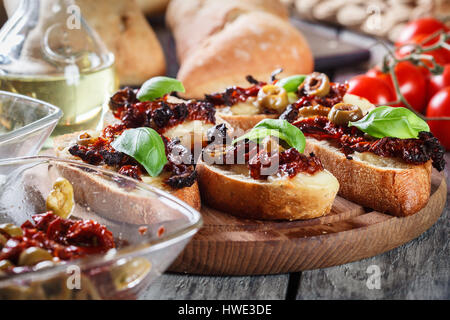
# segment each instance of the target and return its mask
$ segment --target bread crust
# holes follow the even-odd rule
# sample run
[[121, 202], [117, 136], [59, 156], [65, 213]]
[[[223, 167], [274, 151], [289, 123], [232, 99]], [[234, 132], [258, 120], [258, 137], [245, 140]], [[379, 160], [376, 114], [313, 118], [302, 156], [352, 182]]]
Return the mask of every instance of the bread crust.
[[220, 114], [220, 117], [228, 123], [235, 129], [234, 133], [238, 135], [240, 128], [242, 134], [243, 133], [251, 129], [258, 123], [262, 120], [267, 119], [274, 119], [278, 118], [278, 115], [267, 114], [251, 115], [232, 115]]
[[223, 29], [225, 25], [231, 22], [240, 15], [253, 11], [259, 11], [268, 12], [286, 20], [288, 19], [288, 14], [287, 9], [276, 0], [229, 0], [225, 1], [221, 0], [172, 0], [167, 10], [166, 19], [168, 25], [173, 32], [177, 47], [177, 53], [180, 63], [183, 63], [187, 56], [209, 37]]
[[[165, 221], [173, 221], [173, 219], [181, 218], [179, 213], [165, 205], [157, 197], [149, 196], [138, 191], [131, 187], [120, 187], [119, 184], [114, 183], [75, 167], [63, 164], [58, 164], [58, 169], [62, 176], [70, 181], [74, 188], [74, 196], [77, 202], [86, 205], [92, 210], [99, 214], [103, 213], [108, 215], [104, 218], [111, 218], [115, 220], [135, 224], [150, 224], [161, 223]], [[187, 189], [198, 189], [197, 184]], [[174, 192], [172, 195], [177, 196]]]
[[425, 206], [430, 196], [431, 186], [431, 160], [422, 165], [408, 165], [404, 164], [401, 169], [379, 167], [364, 161], [346, 159], [345, 155], [327, 146], [323, 143], [311, 138], [307, 138], [305, 153], [314, 152], [316, 156], [320, 158], [324, 167], [332, 173], [338, 180], [340, 184], [339, 195], [349, 200], [378, 211], [392, 214], [400, 217], [414, 214]]
[[106, 45], [115, 55], [115, 64], [121, 85], [139, 85], [151, 77], [159, 75], [164, 75], [166, 70], [166, 63], [162, 48], [156, 35], [152, 28], [148, 23], [140, 8], [135, 0], [80, 0], [77, 4], [81, 7], [82, 13], [91, 27], [95, 29]]
[[299, 186], [291, 182], [291, 179], [285, 179], [274, 182], [263, 182], [249, 178], [240, 178], [229, 175], [225, 172], [213, 166], [201, 162], [197, 164], [197, 169], [199, 177], [199, 186], [202, 199], [205, 203], [212, 207], [225, 212], [245, 218], [269, 220], [290, 220], [309, 219], [319, 217], [329, 213], [338, 189], [337, 181], [334, 190], [330, 187], [329, 192], [319, 192], [309, 189], [308, 186]]
[[[163, 184], [161, 177], [155, 177], [155, 181], [159, 188], [171, 194], [185, 202], [198, 211], [201, 207], [201, 202], [198, 184], [196, 181], [192, 186], [179, 189], [173, 189]], [[110, 197], [110, 203], [112, 204], [116, 203], [117, 205], [125, 203], [129, 200], [123, 198], [129, 196], [128, 194], [121, 192], [113, 188], [111, 188], [106, 185], [102, 185], [102, 181], [98, 181], [94, 175], [84, 174], [81, 180], [77, 179], [80, 183], [80, 185], [89, 186], [89, 184], [85, 184], [83, 180], [91, 182], [93, 187], [100, 192], [111, 192]], [[68, 148], [75, 143], [77, 137], [81, 132], [68, 134], [57, 137], [54, 138], [54, 149], [57, 157], [77, 161], [83, 164], [83, 161], [78, 158], [73, 156], [68, 152]], [[102, 168], [111, 169], [105, 166]]]
[[309, 73], [313, 71], [313, 59], [311, 51], [303, 35], [287, 21], [273, 14], [260, 11], [255, 11], [240, 15], [221, 30], [211, 35], [197, 46], [183, 59], [177, 77], [184, 84], [186, 91], [184, 96], [192, 98], [203, 98], [205, 93], [224, 91], [228, 86], [247, 86], [246, 76], [250, 74], [259, 80], [268, 81], [272, 72], [276, 69], [283, 68], [283, 76]]

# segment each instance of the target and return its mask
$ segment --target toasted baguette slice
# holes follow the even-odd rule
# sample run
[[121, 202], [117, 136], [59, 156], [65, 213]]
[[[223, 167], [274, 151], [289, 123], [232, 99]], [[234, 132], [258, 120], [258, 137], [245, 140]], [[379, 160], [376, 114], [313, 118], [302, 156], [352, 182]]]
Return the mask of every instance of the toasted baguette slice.
[[253, 128], [256, 124], [265, 119], [276, 119], [279, 115], [264, 114], [248, 115], [235, 115], [221, 114], [221, 118], [225, 120], [234, 129], [233, 133], [238, 136]]
[[255, 180], [249, 177], [247, 166], [241, 165], [210, 165], [200, 162], [197, 166], [199, 178], [199, 185], [202, 198], [209, 206], [228, 213], [246, 218], [273, 220], [292, 220], [316, 218], [325, 215], [330, 212], [331, 207], [339, 188], [339, 183], [328, 171], [324, 170], [313, 175], [299, 174], [293, 178], [270, 178], [266, 181]]
[[[196, 146], [200, 151], [207, 141], [207, 131], [215, 125], [204, 121], [198, 120], [193, 120], [191, 121], [186, 121], [169, 129], [162, 134], [169, 139], [179, 138], [181, 144], [190, 150], [194, 150]], [[116, 124], [121, 123], [120, 121], [113, 116], [112, 112], [108, 110], [103, 117], [103, 127]], [[218, 121], [217, 124], [224, 122], [225, 121]], [[232, 129], [231, 125], [227, 125], [230, 129]]]
[[[199, 210], [201, 206], [200, 196], [197, 181], [192, 186], [179, 189], [174, 189], [164, 183], [164, 180], [168, 178], [167, 174], [163, 172], [159, 177], [152, 177], [148, 175], [143, 175], [142, 179], [144, 183], [163, 190], [170, 193], [185, 202], [192, 207]], [[72, 155], [68, 152], [68, 149], [75, 144], [80, 132], [76, 133], [68, 134], [54, 138], [54, 148], [56, 156], [61, 158], [79, 161], [82, 162], [79, 158]], [[122, 196], [123, 198], [127, 194], [112, 191], [112, 189], [104, 186], [103, 190], [108, 190], [112, 192], [110, 198], [112, 202], [123, 202]], [[100, 183], [92, 177], [91, 181], [94, 185]], [[96, 133], [92, 131], [86, 131], [94, 137]], [[113, 169], [107, 166], [102, 167], [106, 169]], [[85, 176], [88, 180], [89, 175]], [[96, 186], [100, 189], [101, 186]]]
[[430, 196], [431, 180], [431, 160], [422, 165], [407, 164], [396, 159], [383, 157], [368, 152], [362, 153], [356, 153], [351, 155], [352, 160], [347, 159], [345, 155], [327, 141], [320, 141], [313, 138], [307, 138], [305, 153], [314, 152], [317, 157], [321, 159], [323, 166], [331, 172], [338, 180], [340, 184], [339, 195], [349, 200], [381, 212], [386, 212], [398, 216], [407, 216], [415, 213], [425, 206]]
[[254, 127], [257, 123], [264, 119], [270, 118], [274, 119], [279, 116], [275, 114], [261, 114], [258, 107], [256, 107], [253, 103], [245, 102], [241, 102], [232, 106], [228, 107], [217, 108], [217, 113], [222, 119], [228, 123], [236, 130], [235, 135], [238, 136]]
[[[170, 139], [176, 138], [180, 138], [180, 143], [188, 149], [195, 152], [193, 154], [199, 154], [204, 146], [206, 146], [208, 140], [207, 135], [208, 130], [216, 125], [224, 123], [227, 128], [230, 135], [233, 135], [234, 127], [224, 119], [220, 113], [216, 112], [215, 119], [215, 125], [202, 120], [187, 120], [163, 132], [164, 136]], [[114, 117], [113, 113], [108, 109], [103, 115], [102, 124], [104, 128], [109, 125], [121, 124], [120, 120]], [[182, 103], [187, 101], [182, 99], [181, 99], [170, 96], [167, 102], [176, 103]]]

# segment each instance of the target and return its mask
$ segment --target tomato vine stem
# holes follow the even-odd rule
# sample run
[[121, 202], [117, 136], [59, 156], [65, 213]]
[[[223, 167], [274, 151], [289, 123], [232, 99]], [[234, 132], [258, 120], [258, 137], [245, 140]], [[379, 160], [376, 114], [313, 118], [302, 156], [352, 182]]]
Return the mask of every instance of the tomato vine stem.
[[[437, 63], [435, 59], [432, 55], [427, 54], [427, 52], [443, 48], [450, 51], [450, 46], [447, 42], [450, 38], [450, 32], [445, 32], [440, 30], [423, 39], [419, 44], [404, 44], [399, 47], [400, 48], [407, 46], [412, 48], [412, 50], [402, 58], [397, 58], [394, 53], [382, 40], [378, 42], [386, 49], [387, 53], [383, 58], [382, 73], [389, 73], [393, 83], [397, 100], [383, 104], [384, 105], [393, 105], [402, 104], [421, 118], [426, 121], [433, 120], [441, 120], [450, 121], [450, 117], [427, 117], [416, 111], [405, 98], [401, 92], [399, 82], [395, 70], [396, 67], [399, 63], [407, 61], [426, 68], [431, 73], [437, 75], [442, 74], [443, 70], [443, 66]], [[426, 47], [426, 43], [436, 38], [439, 37], [439, 41], [432, 45]], [[425, 60], [431, 64], [429, 64], [423, 61]]]

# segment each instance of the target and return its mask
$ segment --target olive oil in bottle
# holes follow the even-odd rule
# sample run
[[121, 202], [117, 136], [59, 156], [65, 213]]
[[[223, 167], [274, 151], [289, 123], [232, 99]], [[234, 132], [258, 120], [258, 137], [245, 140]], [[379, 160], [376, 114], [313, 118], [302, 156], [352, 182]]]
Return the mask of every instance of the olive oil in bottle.
[[90, 28], [82, 16], [80, 7], [72, 0], [21, 0], [18, 6], [0, 31], [0, 90], [4, 90], [25, 95], [51, 103], [62, 110], [63, 116], [51, 136], [87, 129], [95, 129], [101, 118], [103, 106], [118, 87], [118, 82], [114, 66], [114, 56], [106, 47], [94, 30]]
[[18, 76], [0, 75], [0, 90], [8, 91], [25, 95], [48, 102], [60, 108], [63, 112], [63, 116], [53, 134], [56, 135], [77, 131], [84, 129], [95, 129], [100, 119], [104, 103], [107, 102], [112, 93], [117, 90], [118, 82], [114, 68], [114, 64], [107, 67], [93, 72], [82, 73], [75, 77], [43, 75], [37, 76]]

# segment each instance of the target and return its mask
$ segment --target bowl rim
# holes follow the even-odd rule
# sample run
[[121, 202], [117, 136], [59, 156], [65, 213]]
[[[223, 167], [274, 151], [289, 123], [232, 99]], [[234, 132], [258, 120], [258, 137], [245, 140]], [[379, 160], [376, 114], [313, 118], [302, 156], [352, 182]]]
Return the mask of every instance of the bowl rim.
[[5, 91], [0, 90], [0, 97], [5, 96], [13, 97], [23, 101], [31, 102], [39, 104], [47, 107], [50, 112], [46, 116], [13, 131], [0, 135], [0, 144], [34, 132], [39, 130], [47, 126], [53, 122], [58, 121], [64, 115], [61, 109], [47, 102], [33, 98], [23, 95]]
[[0, 289], [12, 283], [17, 284], [17, 281], [26, 281], [39, 276], [45, 279], [53, 274], [64, 274], [70, 266], [78, 266], [81, 271], [97, 266], [101, 266], [112, 262], [144, 255], [179, 242], [194, 235], [203, 225], [202, 215], [196, 210], [186, 203], [165, 191], [118, 173], [114, 171], [75, 161], [49, 156], [31, 156], [27, 157], [4, 159], [0, 159], [0, 166], [13, 165], [32, 163], [40, 164], [49, 163], [61, 163], [83, 167], [94, 170], [103, 174], [114, 175], [129, 181], [133, 183], [141, 189], [154, 194], [167, 200], [188, 211], [193, 217], [185, 226], [169, 233], [165, 233], [160, 237], [150, 237], [150, 235], [142, 235], [146, 238], [142, 242], [119, 249], [110, 249], [106, 253], [94, 254], [82, 258], [69, 261], [44, 269], [16, 274], [7, 276], [0, 280]]

